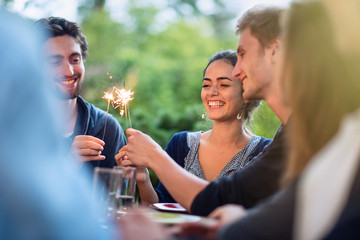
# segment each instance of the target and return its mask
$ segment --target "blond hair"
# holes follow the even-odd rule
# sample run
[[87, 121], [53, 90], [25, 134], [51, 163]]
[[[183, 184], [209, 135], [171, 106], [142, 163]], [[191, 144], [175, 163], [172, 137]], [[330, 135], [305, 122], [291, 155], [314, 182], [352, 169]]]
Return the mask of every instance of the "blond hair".
[[293, 3], [287, 15], [285, 30], [284, 47], [284, 62], [282, 74], [282, 82], [285, 99], [293, 110], [290, 120], [289, 132], [290, 146], [289, 155], [283, 179], [284, 184], [288, 183], [300, 174], [314, 155], [325, 145], [336, 132], [344, 115], [357, 109], [360, 105], [360, 73], [356, 65], [360, 63], [359, 56], [355, 57], [341, 55], [336, 47], [335, 40], [335, 34], [329, 17], [322, 3], [317, 1], [299, 3]]
[[279, 7], [271, 6], [256, 5], [245, 12], [239, 20], [238, 19], [236, 33], [241, 34], [245, 29], [249, 28], [251, 33], [259, 42], [263, 48], [268, 47], [274, 40], [280, 36], [280, 29], [279, 20], [283, 9]]

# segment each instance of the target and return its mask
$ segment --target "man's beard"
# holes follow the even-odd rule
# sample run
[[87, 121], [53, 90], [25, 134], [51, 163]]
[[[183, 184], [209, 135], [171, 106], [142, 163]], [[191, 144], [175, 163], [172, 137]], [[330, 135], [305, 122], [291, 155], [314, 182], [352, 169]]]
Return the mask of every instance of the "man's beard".
[[[76, 77], [77, 79], [77, 84], [76, 88], [70, 91], [70, 90], [63, 89], [55, 84], [55, 93], [56, 97], [62, 100], [67, 100], [77, 98], [80, 94], [82, 83], [83, 82], [80, 76], [81, 75], [75, 75], [72, 77]], [[57, 81], [60, 82], [62, 81]]]
[[77, 98], [80, 94], [81, 89], [81, 85], [78, 85], [74, 91], [68, 92], [70, 91], [65, 92], [61, 91], [58, 87], [55, 87], [55, 93], [58, 98], [62, 100], [67, 100]]

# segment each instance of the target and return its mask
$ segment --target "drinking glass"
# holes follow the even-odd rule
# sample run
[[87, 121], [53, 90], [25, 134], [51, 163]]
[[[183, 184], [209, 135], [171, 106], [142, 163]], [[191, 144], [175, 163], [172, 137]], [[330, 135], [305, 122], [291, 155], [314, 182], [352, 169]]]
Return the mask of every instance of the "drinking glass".
[[120, 192], [117, 192], [116, 196], [115, 196], [117, 208], [117, 212], [119, 215], [124, 214], [125, 214], [127, 210], [133, 206], [135, 198], [136, 184], [136, 168], [134, 167], [124, 167], [116, 166], [113, 168], [117, 171], [121, 172], [122, 176]]
[[102, 216], [100, 220], [101, 224], [101, 227], [106, 228], [106, 222], [110, 221], [115, 218], [117, 206], [116, 205], [116, 196], [120, 194], [121, 190], [122, 178], [122, 170], [120, 169], [117, 170], [109, 168], [105, 168], [95, 167], [94, 172], [94, 181], [93, 192], [94, 196], [101, 206], [103, 211]]

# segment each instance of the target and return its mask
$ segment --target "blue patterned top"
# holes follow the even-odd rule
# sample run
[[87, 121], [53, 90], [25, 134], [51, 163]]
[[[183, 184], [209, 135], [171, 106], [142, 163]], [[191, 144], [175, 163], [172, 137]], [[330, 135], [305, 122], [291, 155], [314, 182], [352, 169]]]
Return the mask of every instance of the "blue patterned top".
[[[219, 174], [216, 179], [219, 179], [225, 176], [232, 175], [236, 170], [241, 168], [245, 166], [251, 159], [249, 157], [254, 150], [256, 149], [262, 138], [254, 135], [250, 140], [245, 148], [241, 149], [238, 153], [233, 156], [232, 158], [226, 165]], [[199, 162], [199, 154], [200, 136], [202, 132], [200, 131], [198, 132], [189, 132], [187, 135], [187, 143], [190, 149], [185, 159], [185, 163], [184, 168], [196, 176], [205, 180], [205, 176]]]

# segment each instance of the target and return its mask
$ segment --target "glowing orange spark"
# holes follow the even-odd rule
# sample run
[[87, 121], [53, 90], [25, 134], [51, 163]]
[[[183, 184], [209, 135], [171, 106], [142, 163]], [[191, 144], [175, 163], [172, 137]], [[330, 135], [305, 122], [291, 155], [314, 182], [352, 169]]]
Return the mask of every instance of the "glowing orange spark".
[[113, 91], [107, 91], [109, 92], [104, 92], [104, 94], [103, 98], [109, 101], [113, 101], [114, 100]]
[[127, 117], [127, 108], [129, 101], [130, 101], [134, 98], [132, 97], [133, 95], [135, 93], [130, 90], [122, 89], [117, 89], [116, 87], [115, 91], [116, 97], [114, 101], [115, 107], [115, 109], [119, 107], [120, 107], [120, 115], [123, 116], [124, 112], [126, 117]]
[[[104, 140], [105, 132], [106, 132], [107, 118], [108, 115], [110, 102], [114, 108], [114, 109], [119, 108], [119, 112], [122, 118], [125, 112], [125, 115], [126, 119], [129, 115], [129, 120], [130, 128], [132, 127], [130, 114], [129, 107], [129, 102], [133, 99], [132, 95], [133, 97], [134, 92], [131, 91], [124, 88], [123, 89], [119, 89], [114, 86], [111, 91], [105, 92], [104, 93], [103, 99], [106, 99], [108, 102], [104, 129], [103, 138]], [[107, 72], [108, 77], [112, 80], [112, 76]]]
[[132, 96], [135, 93], [130, 91], [132, 90], [127, 90], [123, 88], [124, 89], [115, 89], [115, 91], [117, 98], [115, 102], [115, 103], [122, 104], [126, 104], [133, 99]]

